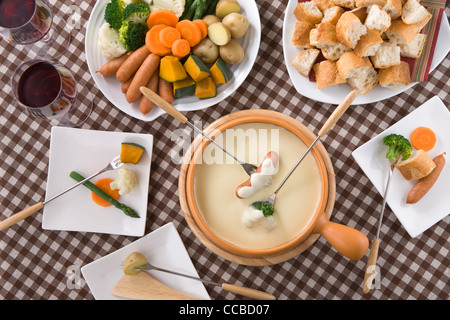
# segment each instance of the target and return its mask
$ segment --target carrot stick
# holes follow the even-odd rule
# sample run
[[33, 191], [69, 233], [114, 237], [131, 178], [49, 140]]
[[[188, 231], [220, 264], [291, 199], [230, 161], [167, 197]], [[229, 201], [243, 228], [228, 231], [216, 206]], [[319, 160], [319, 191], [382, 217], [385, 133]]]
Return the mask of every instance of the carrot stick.
[[185, 39], [180, 39], [173, 42], [171, 50], [172, 50], [172, 54], [177, 57], [180, 58], [184, 57], [190, 53], [191, 48], [188, 41]]
[[[104, 178], [99, 180], [94, 184], [104, 192], [116, 200], [119, 198], [119, 189], [112, 190], [110, 187], [110, 183], [114, 181], [113, 180], [109, 178]], [[111, 203], [105, 200], [95, 193], [91, 191], [91, 197], [94, 202], [99, 205], [105, 207], [107, 207], [111, 205]]]
[[181, 34], [181, 38], [186, 39], [189, 43], [192, 48], [202, 40], [202, 34], [199, 27], [193, 22], [189, 20], [182, 20], [177, 23], [176, 28], [180, 33]]
[[167, 26], [163, 24], [159, 24], [154, 26], [147, 32], [145, 42], [147, 47], [152, 53], [160, 56], [164, 56], [170, 53], [171, 53], [171, 48], [165, 46], [161, 43], [159, 38], [159, 34], [163, 29], [167, 28]]
[[174, 41], [175, 41], [182, 38], [181, 37], [180, 33], [176, 28], [172, 27], [166, 27], [159, 32], [159, 39], [162, 45], [166, 47], [171, 48]]
[[170, 10], [166, 9], [158, 9], [154, 11], [152, 11], [147, 20], [147, 24], [150, 30], [153, 26], [160, 24], [163, 24], [167, 26], [174, 27], [175, 27], [178, 22], [178, 18], [175, 13]]
[[427, 151], [432, 150], [436, 143], [436, 136], [434, 132], [429, 128], [425, 127], [418, 127], [411, 133], [410, 138], [411, 145], [415, 148], [419, 150], [421, 149], [425, 151]]

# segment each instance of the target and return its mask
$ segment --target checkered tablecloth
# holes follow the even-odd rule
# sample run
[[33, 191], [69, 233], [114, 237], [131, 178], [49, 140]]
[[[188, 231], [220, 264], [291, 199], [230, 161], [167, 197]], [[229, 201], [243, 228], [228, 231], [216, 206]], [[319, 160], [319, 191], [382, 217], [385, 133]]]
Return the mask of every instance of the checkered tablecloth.
[[[170, 160], [169, 152], [177, 142], [171, 141], [171, 133], [181, 127], [172, 117], [164, 115], [151, 122], [139, 121], [121, 112], [112, 105], [95, 86], [88, 70], [84, 50], [85, 28], [95, 1], [81, 0], [75, 3], [81, 14], [81, 29], [73, 31], [72, 45], [59, 61], [71, 69], [78, 79], [82, 79], [92, 85], [92, 92], [95, 96], [93, 113], [82, 129], [148, 133], [154, 135], [154, 144], [145, 235], [169, 222], [173, 222], [199, 275], [217, 282], [224, 281], [269, 291], [282, 300], [300, 299], [448, 299], [450, 282], [449, 225], [450, 220], [448, 216], [416, 238], [410, 237], [390, 209], [387, 208], [381, 231], [382, 241], [378, 260], [381, 276], [379, 286], [364, 296], [362, 290], [363, 275], [368, 254], [359, 261], [352, 261], [340, 255], [322, 238], [306, 251], [285, 262], [265, 267], [249, 267], [230, 262], [211, 252], [197, 239], [184, 220], [179, 203], [177, 189], [179, 165]], [[42, 230], [42, 213], [38, 213], [0, 233], [0, 299], [94, 299], [85, 281], [76, 289], [68, 285], [68, 271], [71, 266], [81, 267], [121, 248], [139, 238], [104, 234]], [[400, 95], [373, 104], [352, 106], [322, 141], [330, 155], [336, 173], [337, 193], [332, 220], [359, 229], [372, 240], [375, 234], [382, 198], [351, 156], [352, 151], [414, 110], [436, 94], [448, 107], [450, 103], [450, 57], [448, 56], [431, 74], [428, 82], [417, 84]], [[0, 141], [0, 220], [45, 198], [51, 125], [33, 120], [17, 107], [11, 92], [10, 79], [15, 68], [29, 56], [25, 47], [0, 40]], [[302, 122], [315, 132], [329, 115], [333, 107], [307, 98], [297, 92], [290, 81], [284, 61], [282, 45], [282, 29], [287, 0], [280, 1], [256, 0], [261, 19], [262, 36], [260, 49], [254, 67], [240, 88], [225, 100], [210, 108], [185, 114], [192, 121], [200, 121], [206, 125], [227, 114], [247, 108], [258, 108], [274, 110], [285, 113]], [[61, 24], [73, 15], [75, 1], [67, 0], [62, 1], [50, 0], [51, 5], [58, 16], [54, 21]], [[212, 299], [241, 299], [239, 297], [208, 285], [207, 289]], [[450, 3], [444, 13], [450, 16]]]

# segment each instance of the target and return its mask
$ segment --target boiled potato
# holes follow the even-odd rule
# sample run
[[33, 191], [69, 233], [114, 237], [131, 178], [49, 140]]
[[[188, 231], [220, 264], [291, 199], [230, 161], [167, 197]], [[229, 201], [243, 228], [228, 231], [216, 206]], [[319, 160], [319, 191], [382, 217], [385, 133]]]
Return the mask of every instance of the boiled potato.
[[205, 64], [209, 64], [214, 62], [218, 59], [219, 55], [219, 48], [212, 40], [207, 37], [204, 39], [192, 49], [192, 53], [200, 58]]
[[228, 43], [231, 39], [231, 33], [229, 29], [226, 25], [221, 22], [217, 22], [208, 26], [208, 36], [211, 40], [213, 42], [218, 46], [222, 46]]
[[125, 274], [130, 275], [134, 275], [144, 270], [148, 263], [147, 259], [140, 253], [138, 252], [134, 252], [128, 256], [123, 263], [122, 267]]
[[229, 29], [231, 33], [231, 38], [237, 39], [242, 37], [243, 36], [244, 36], [247, 31], [249, 24], [248, 18], [239, 13], [234, 12], [227, 15], [223, 18], [222, 23], [226, 25]]
[[233, 12], [240, 12], [240, 6], [237, 0], [219, 0], [216, 6], [216, 16], [221, 19], [225, 17], [227, 15]]
[[238, 42], [234, 40], [230, 40], [226, 45], [222, 46], [219, 47], [219, 50], [220, 56], [224, 61], [225, 62], [229, 64], [235, 64], [239, 63], [243, 60], [244, 56], [244, 51], [242, 47]]
[[202, 20], [206, 22], [208, 26], [214, 23], [219, 22], [220, 22], [220, 20], [217, 16], [213, 15], [207, 15], [203, 17]]

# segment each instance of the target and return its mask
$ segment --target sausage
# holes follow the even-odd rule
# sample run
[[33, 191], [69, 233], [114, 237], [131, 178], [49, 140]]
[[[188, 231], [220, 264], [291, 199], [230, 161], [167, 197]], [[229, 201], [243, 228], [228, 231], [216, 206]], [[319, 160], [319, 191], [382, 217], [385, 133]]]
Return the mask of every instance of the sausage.
[[159, 65], [160, 61], [160, 56], [153, 54], [149, 54], [137, 71], [127, 91], [126, 96], [127, 102], [132, 103], [138, 101], [142, 94], [140, 90], [141, 86], [146, 86], [154, 73], [157, 69]]
[[[154, 103], [150, 100], [144, 96], [142, 96], [140, 101], [139, 108], [142, 114], [144, 115], [150, 112], [154, 105]], [[159, 80], [160, 79], [158, 70], [156, 70], [153, 74], [150, 80], [147, 85], [147, 88], [153, 91], [153, 92], [157, 92], [158, 88]]]
[[[269, 183], [272, 176], [277, 172], [279, 159], [277, 153], [273, 151], [269, 151], [265, 156], [256, 170], [249, 178], [238, 186], [235, 191], [236, 196], [241, 199], [247, 198], [255, 194], [259, 190], [265, 186]], [[265, 162], [268, 158], [271, 162]]]
[[418, 180], [418, 181], [412, 188], [409, 192], [407, 196], [406, 203], [411, 204], [418, 202], [432, 187], [437, 180], [444, 167], [445, 163], [444, 153], [432, 159], [436, 165], [434, 169], [431, 173], [424, 177]]
[[159, 84], [159, 95], [170, 104], [173, 103], [174, 99], [173, 88], [173, 84], [161, 78], [160, 77]]
[[134, 76], [130, 77], [129, 79], [122, 83], [121, 89], [122, 93], [126, 94], [129, 87], [130, 86]]
[[111, 60], [104, 64], [96, 73], [98, 72], [104, 76], [112, 76], [116, 75], [117, 72], [122, 64], [126, 61], [130, 54], [129, 53], [125, 53], [125, 54], [121, 56]]
[[145, 45], [140, 48], [132, 53], [128, 57], [122, 64], [117, 71], [116, 76], [117, 80], [122, 83], [129, 79], [139, 68], [150, 53], [150, 52], [146, 45]]

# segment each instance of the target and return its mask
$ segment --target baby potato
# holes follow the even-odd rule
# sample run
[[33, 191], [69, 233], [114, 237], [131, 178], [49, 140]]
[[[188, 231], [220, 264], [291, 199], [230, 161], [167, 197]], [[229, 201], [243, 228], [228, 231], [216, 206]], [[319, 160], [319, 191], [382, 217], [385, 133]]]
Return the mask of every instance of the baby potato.
[[211, 40], [213, 42], [218, 46], [222, 46], [226, 44], [230, 41], [231, 37], [231, 33], [227, 26], [221, 22], [217, 22], [208, 26], [208, 36]]
[[239, 13], [234, 12], [229, 14], [223, 18], [222, 23], [226, 25], [229, 29], [231, 33], [231, 38], [236, 39], [240, 38], [245, 35], [249, 26], [249, 22], [247, 17]]
[[219, 47], [212, 41], [207, 36], [206, 38], [202, 40], [199, 44], [192, 48], [192, 53], [200, 58], [205, 64], [209, 64], [214, 62], [218, 59], [219, 55]]
[[236, 64], [242, 62], [243, 59], [245, 55], [242, 47], [238, 42], [234, 40], [230, 40], [226, 45], [222, 46], [219, 47], [219, 50], [220, 56], [224, 61], [225, 62], [229, 64]]
[[213, 15], [207, 15], [203, 17], [202, 20], [206, 22], [208, 26], [214, 23], [219, 22], [220, 22], [220, 20], [217, 16]]
[[123, 263], [122, 267], [125, 274], [130, 275], [134, 275], [144, 270], [148, 263], [147, 259], [140, 253], [138, 252], [134, 252], [128, 256]]

